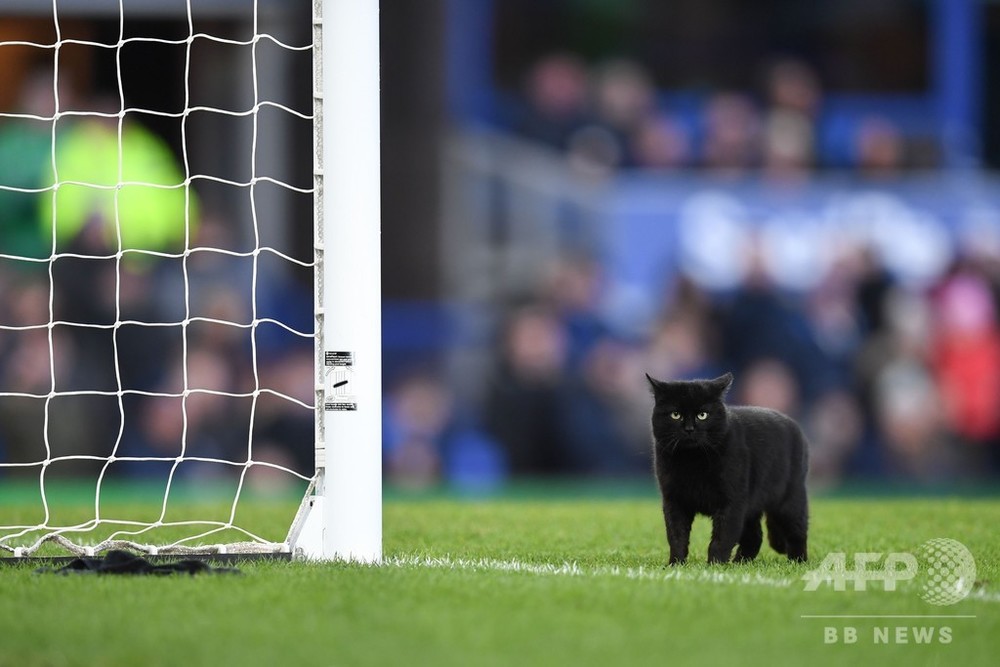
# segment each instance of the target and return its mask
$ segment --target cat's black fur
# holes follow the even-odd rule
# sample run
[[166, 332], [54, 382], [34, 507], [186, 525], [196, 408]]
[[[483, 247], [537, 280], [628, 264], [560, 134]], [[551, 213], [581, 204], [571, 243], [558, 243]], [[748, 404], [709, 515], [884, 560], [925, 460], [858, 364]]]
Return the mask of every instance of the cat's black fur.
[[708, 552], [708, 563], [728, 562], [737, 544], [736, 561], [755, 559], [762, 544], [761, 517], [766, 517], [769, 544], [794, 562], [807, 560], [808, 505], [805, 484], [809, 453], [804, 435], [794, 420], [777, 411], [755, 407], [727, 407], [723, 400], [733, 378], [730, 373], [713, 380], [665, 382], [647, 376], [655, 399], [652, 422], [655, 475], [660, 486], [671, 564], [684, 562], [688, 554], [690, 531], [695, 514], [711, 516], [714, 525]]

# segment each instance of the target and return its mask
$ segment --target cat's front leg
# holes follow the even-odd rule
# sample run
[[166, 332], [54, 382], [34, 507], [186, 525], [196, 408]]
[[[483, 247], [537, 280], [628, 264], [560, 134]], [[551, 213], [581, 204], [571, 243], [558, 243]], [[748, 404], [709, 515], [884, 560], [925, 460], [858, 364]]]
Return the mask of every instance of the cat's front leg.
[[670, 553], [668, 564], [673, 565], [684, 563], [687, 557], [692, 523], [695, 515], [674, 503], [663, 501], [663, 511], [667, 537]]
[[713, 526], [712, 535], [708, 550], [708, 563], [726, 563], [730, 561], [733, 550], [742, 532], [745, 518], [745, 509], [740, 505], [732, 504], [713, 515]]

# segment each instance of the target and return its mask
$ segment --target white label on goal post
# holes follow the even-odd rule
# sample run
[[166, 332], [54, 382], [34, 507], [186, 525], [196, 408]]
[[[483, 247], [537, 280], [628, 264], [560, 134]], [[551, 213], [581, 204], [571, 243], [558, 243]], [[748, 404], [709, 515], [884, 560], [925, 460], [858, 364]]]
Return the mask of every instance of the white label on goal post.
[[358, 407], [357, 398], [355, 393], [354, 370], [354, 353], [347, 351], [327, 351], [324, 355], [324, 411], [356, 411]]

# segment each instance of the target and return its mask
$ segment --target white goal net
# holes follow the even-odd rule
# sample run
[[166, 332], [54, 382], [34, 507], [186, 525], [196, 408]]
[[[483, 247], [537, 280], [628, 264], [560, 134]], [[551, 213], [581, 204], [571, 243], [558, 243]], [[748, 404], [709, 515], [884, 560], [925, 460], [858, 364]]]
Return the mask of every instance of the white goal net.
[[[153, 554], [265, 553], [378, 560], [381, 549], [378, 409], [378, 232], [377, 1], [316, 0], [313, 5], [259, 0], [52, 0], [1, 7], [0, 11], [0, 134], [0, 556], [92, 555], [118, 547]], [[375, 59], [350, 77], [339, 106], [375, 110], [373, 143], [370, 117], [353, 133], [328, 126], [353, 121], [332, 105], [321, 54], [343, 48], [356, 51], [337, 55]], [[376, 258], [360, 266], [334, 261], [323, 239], [331, 235], [354, 242], [358, 257]], [[360, 324], [334, 322], [330, 310], [376, 311]], [[340, 162], [354, 166], [350, 184], [329, 183]], [[375, 287], [358, 290], [352, 278]], [[331, 50], [333, 40], [352, 42]]]

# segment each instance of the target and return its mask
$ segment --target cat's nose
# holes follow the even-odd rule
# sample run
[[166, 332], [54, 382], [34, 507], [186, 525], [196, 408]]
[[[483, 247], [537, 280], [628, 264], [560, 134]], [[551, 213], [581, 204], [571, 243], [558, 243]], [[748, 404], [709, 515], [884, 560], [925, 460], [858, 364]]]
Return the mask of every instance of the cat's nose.
[[686, 432], [690, 433], [694, 432], [694, 425], [689, 423], [690, 424], [685, 424], [684, 429]]

